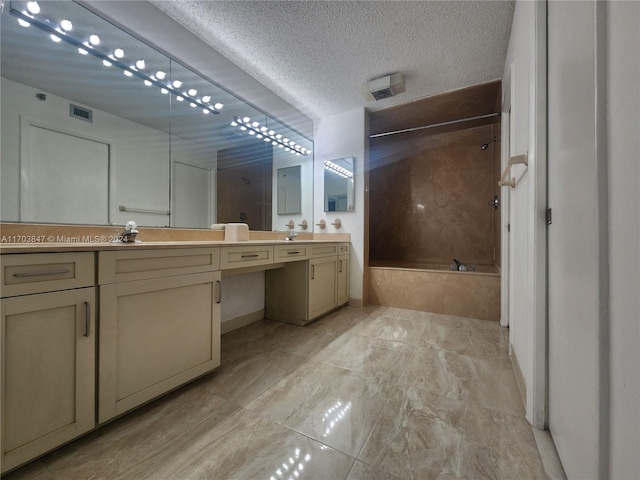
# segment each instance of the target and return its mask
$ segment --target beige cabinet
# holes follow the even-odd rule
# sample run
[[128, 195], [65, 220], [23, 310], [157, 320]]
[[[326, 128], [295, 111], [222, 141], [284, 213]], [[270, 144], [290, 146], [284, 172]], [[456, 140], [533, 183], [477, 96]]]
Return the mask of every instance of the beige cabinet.
[[334, 256], [318, 258], [309, 260], [308, 297], [308, 316], [309, 320], [314, 319], [336, 308], [337, 306], [337, 258]]
[[[3, 289], [3, 295], [17, 295], [1, 299], [2, 359], [1, 387], [2, 391], [2, 472], [14, 468], [94, 428], [95, 424], [95, 311], [96, 299], [94, 287], [80, 288], [94, 282], [93, 253], [79, 253], [75, 254], [31, 254], [2, 256], [3, 283], [13, 287]], [[33, 294], [34, 291], [55, 290], [58, 285], [69, 290]], [[58, 284], [55, 277], [61, 277]]]
[[337, 286], [337, 297], [338, 305], [343, 305], [349, 302], [349, 254], [343, 254], [338, 257]]
[[306, 248], [311, 258], [305, 261], [289, 261], [279, 268], [266, 272], [266, 318], [301, 325], [305, 324], [348, 302], [349, 295], [348, 290], [348, 244], [346, 244], [346, 253], [339, 255], [339, 244], [321, 244]]
[[[179, 253], [172, 250], [164, 261], [161, 252], [155, 252], [152, 262], [147, 254], [145, 267], [136, 269], [135, 278], [144, 277], [145, 268], [151, 278], [100, 285], [99, 379], [98, 421], [102, 423], [128, 411], [213, 369], [220, 365], [220, 271], [213, 271], [156, 278], [157, 269], [169, 263], [179, 270], [181, 262]], [[213, 255], [210, 248], [183, 253], [185, 265], [192, 264], [195, 257], [204, 260]], [[128, 260], [140, 268], [139, 260], [133, 254]], [[108, 263], [107, 259], [101, 259], [100, 266]]]

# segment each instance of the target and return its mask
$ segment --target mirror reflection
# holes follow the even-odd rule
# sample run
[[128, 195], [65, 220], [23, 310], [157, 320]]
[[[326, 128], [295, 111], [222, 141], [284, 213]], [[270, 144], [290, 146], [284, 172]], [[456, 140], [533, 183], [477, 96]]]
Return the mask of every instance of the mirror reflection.
[[277, 194], [278, 169], [294, 164], [301, 165], [301, 198], [299, 211], [312, 223], [312, 142], [199, 75], [114, 26], [72, 1], [39, 2], [39, 13], [30, 12], [26, 2], [8, 2], [2, 14], [1, 60], [2, 64], [1, 221], [121, 225], [134, 218], [139, 225], [208, 228], [212, 223], [247, 222], [252, 230], [284, 229], [271, 219], [279, 213], [273, 195]]
[[355, 157], [347, 157], [324, 161], [324, 212], [354, 211], [354, 169]]
[[300, 192], [300, 165], [296, 166], [278, 169], [278, 215], [289, 214], [296, 214], [301, 212]]

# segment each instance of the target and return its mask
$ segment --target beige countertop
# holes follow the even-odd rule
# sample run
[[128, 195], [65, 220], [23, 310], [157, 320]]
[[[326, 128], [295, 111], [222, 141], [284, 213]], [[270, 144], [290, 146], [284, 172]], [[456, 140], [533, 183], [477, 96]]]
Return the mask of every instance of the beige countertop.
[[332, 242], [350, 242], [349, 233], [322, 233], [300, 232], [298, 237], [292, 241], [284, 241], [287, 232], [273, 232], [251, 231], [249, 241], [224, 242], [224, 232], [204, 229], [200, 230], [191, 229], [139, 227], [138, 243], [109, 242], [117, 235], [117, 230], [113, 227], [65, 225], [29, 224], [3, 223], [0, 226], [0, 254], [23, 253], [70, 252], [100, 251], [126, 249], [163, 249], [205, 247], [280, 245], [313, 244]]

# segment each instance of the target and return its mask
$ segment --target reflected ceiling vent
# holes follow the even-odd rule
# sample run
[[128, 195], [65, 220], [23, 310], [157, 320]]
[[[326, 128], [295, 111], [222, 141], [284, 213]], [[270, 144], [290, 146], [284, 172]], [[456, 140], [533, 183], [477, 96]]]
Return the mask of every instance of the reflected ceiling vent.
[[395, 73], [369, 81], [369, 91], [373, 98], [377, 101], [394, 96], [401, 93], [405, 92], [405, 82], [401, 73]]
[[92, 123], [93, 119], [92, 114], [92, 110], [72, 104], [69, 104], [69, 112], [71, 117], [86, 121]]

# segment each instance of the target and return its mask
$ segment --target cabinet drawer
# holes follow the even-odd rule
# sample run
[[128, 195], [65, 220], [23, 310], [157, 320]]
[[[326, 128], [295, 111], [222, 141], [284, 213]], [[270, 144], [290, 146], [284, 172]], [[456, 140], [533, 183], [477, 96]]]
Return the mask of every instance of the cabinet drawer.
[[273, 264], [273, 246], [248, 246], [246, 247], [221, 247], [221, 260], [220, 262], [222, 270], [249, 267], [263, 265]]
[[140, 280], [170, 276], [207, 272], [219, 270], [220, 253], [218, 248], [187, 248], [183, 249], [173, 249], [117, 251], [99, 252], [99, 285], [119, 282]]
[[1, 284], [3, 297], [8, 297], [91, 286], [95, 284], [94, 253], [88, 252], [84, 253], [55, 253], [1, 255], [2, 280]]
[[340, 243], [338, 249], [338, 253], [341, 255], [350, 253], [350, 244], [348, 243]]
[[294, 261], [307, 259], [309, 255], [309, 246], [305, 245], [280, 245], [274, 247], [274, 262], [278, 263], [281, 262]]
[[338, 254], [338, 243], [332, 243], [330, 244], [326, 244], [314, 245], [310, 247], [310, 258], [315, 258], [334, 255]]

